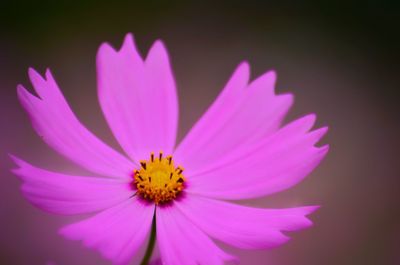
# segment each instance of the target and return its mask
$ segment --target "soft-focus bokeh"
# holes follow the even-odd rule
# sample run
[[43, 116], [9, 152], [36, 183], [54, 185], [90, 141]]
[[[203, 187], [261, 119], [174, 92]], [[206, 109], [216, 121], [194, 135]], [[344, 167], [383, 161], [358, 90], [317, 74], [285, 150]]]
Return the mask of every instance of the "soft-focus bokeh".
[[[19, 182], [9, 171], [12, 165], [6, 154], [11, 152], [42, 167], [78, 172], [77, 168], [46, 146], [34, 132], [16, 97], [16, 84], [22, 83], [28, 86], [27, 69], [30, 65], [42, 72], [50, 66], [66, 97], [81, 120], [107, 142], [119, 149], [108, 128], [97, 103], [96, 90], [95, 55], [100, 42], [108, 41], [118, 48], [126, 32], [133, 32], [140, 50], [145, 53], [153, 41], [159, 38], [164, 40], [169, 50], [178, 86], [180, 101], [180, 140], [216, 96], [238, 63], [243, 60], [251, 62], [253, 78], [271, 68], [278, 71], [277, 92], [294, 92], [296, 99], [295, 104], [289, 115], [290, 119], [312, 112], [318, 113], [318, 125], [330, 125], [330, 132], [323, 142], [331, 144], [331, 150], [326, 160], [301, 184], [287, 191], [244, 204], [268, 207], [287, 207], [308, 204], [319, 204], [323, 206], [312, 218], [316, 224], [313, 228], [293, 234], [293, 240], [282, 247], [267, 251], [245, 251], [228, 248], [241, 258], [243, 264], [314, 265], [400, 264], [400, 173], [399, 64], [400, 8], [388, 1], [343, 1], [327, 4], [329, 1], [313, 1], [294, 4], [287, 1], [224, 1], [215, 2], [145, 1], [140, 3], [111, 1], [43, 1], [2, 1], [0, 8], [0, 158], [1, 179], [0, 192], [0, 264], [25, 265], [45, 264], [49, 261], [59, 265], [109, 264], [96, 252], [84, 248], [80, 243], [64, 240], [57, 233], [59, 227], [78, 218], [55, 216], [41, 212], [27, 203], [19, 192]], [[138, 256], [132, 264], [138, 263]]]

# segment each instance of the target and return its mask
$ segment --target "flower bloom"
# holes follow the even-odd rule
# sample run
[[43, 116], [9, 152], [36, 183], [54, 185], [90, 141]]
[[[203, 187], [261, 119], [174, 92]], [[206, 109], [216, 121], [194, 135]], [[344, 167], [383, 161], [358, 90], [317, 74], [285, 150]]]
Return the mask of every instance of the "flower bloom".
[[144, 60], [135, 47], [132, 35], [128, 34], [121, 49], [117, 51], [108, 44], [101, 45], [97, 55], [98, 96], [101, 107], [110, 128], [126, 155], [122, 155], [108, 146], [82, 125], [71, 110], [48, 69], [43, 77], [32, 69], [28, 70], [30, 79], [38, 96], [33, 95], [22, 86], [18, 85], [18, 97], [28, 114], [36, 131], [48, 145], [92, 174], [84, 176], [71, 175], [39, 168], [13, 156], [18, 168], [12, 171], [22, 180], [22, 193], [32, 204], [48, 212], [68, 215], [94, 213], [89, 218], [62, 228], [59, 232], [69, 239], [82, 241], [88, 247], [96, 249], [105, 257], [117, 264], [127, 264], [147, 238], [155, 215], [158, 245], [163, 263], [168, 265], [197, 264], [217, 265], [234, 258], [218, 247], [211, 238], [216, 239], [239, 248], [256, 249], [275, 247], [289, 241], [285, 231], [295, 231], [309, 227], [312, 223], [306, 216], [316, 210], [316, 206], [279, 209], [252, 208], [224, 201], [255, 198], [284, 190], [298, 183], [318, 165], [328, 151], [328, 146], [316, 147], [316, 143], [327, 131], [326, 127], [311, 131], [316, 115], [307, 115], [282, 127], [282, 121], [294, 101], [291, 94], [278, 95], [274, 94], [275, 72], [267, 72], [249, 83], [249, 65], [245, 62], [240, 64], [216, 100], [190, 131], [179, 145], [175, 146], [178, 120], [178, 104], [175, 84], [167, 52], [162, 42], [156, 41]]

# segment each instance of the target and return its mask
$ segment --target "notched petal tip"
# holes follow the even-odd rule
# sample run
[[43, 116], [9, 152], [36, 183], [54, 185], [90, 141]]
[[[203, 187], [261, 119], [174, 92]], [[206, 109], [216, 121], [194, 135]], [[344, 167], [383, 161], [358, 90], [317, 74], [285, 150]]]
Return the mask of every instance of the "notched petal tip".
[[307, 119], [308, 122], [313, 125], [315, 122], [317, 118], [317, 115], [315, 113], [312, 113], [305, 115], [304, 118]]
[[19, 167], [22, 165], [22, 160], [20, 159], [16, 156], [10, 153], [7, 153], [8, 156], [13, 163]]
[[54, 81], [54, 78], [52, 73], [50, 69], [50, 68], [47, 67], [45, 73], [46, 80], [49, 82], [50, 81]]
[[167, 49], [163, 41], [159, 39], [152, 44], [151, 48], [150, 48], [145, 61], [147, 62], [152, 61], [155, 59], [157, 59], [161, 61], [169, 63], [169, 57]]
[[325, 127], [322, 127], [314, 131], [318, 131], [320, 135], [321, 133], [323, 137], [329, 130], [329, 127], [327, 126], [323, 126]]
[[322, 207], [319, 205], [314, 205], [312, 206], [305, 206], [301, 208], [304, 210], [304, 215], [307, 216], [314, 213], [315, 212]]
[[39, 98], [33, 95], [21, 84], [17, 85], [17, 94], [20, 101], [20, 102], [24, 102], [29, 98], [35, 98], [39, 99]]
[[242, 60], [244, 61], [240, 62], [237, 68], [240, 69], [242, 69], [244, 71], [250, 72], [251, 68], [250, 63], [246, 60]]
[[322, 157], [323, 157], [329, 152], [330, 146], [331, 145], [327, 144], [323, 146], [318, 148], [320, 152]]
[[103, 42], [99, 47], [98, 51], [97, 56], [102, 53], [116, 53], [121, 52], [121, 51], [126, 49], [129, 50], [133, 48], [136, 49], [136, 48], [133, 35], [132, 33], [127, 33], [124, 38], [124, 40], [122, 44], [119, 49], [115, 48], [113, 45], [108, 42]]
[[20, 175], [24, 162], [25, 161], [23, 161], [14, 155], [9, 153], [8, 154], [8, 155], [10, 159], [13, 163], [15, 167], [11, 168], [10, 167], [10, 172], [16, 176], [20, 179], [22, 179], [21, 174]]
[[311, 113], [304, 116], [297, 120], [297, 121], [302, 122], [306, 132], [311, 130], [315, 123], [317, 118], [317, 115], [315, 113]]
[[296, 130], [300, 133], [305, 133], [310, 131], [314, 125], [316, 120], [316, 115], [313, 113], [312, 113], [301, 117], [291, 122], [285, 126], [282, 130], [292, 130], [292, 129]]
[[321, 208], [321, 206], [317, 205], [313, 206], [307, 206], [303, 207], [304, 211], [304, 217], [306, 221], [303, 227], [304, 228], [309, 228], [313, 226], [314, 224], [312, 220], [310, 218], [309, 220], [309, 215], [314, 214], [317, 210]]
[[129, 33], [126, 34], [124, 39], [123, 46], [128, 46], [135, 47], [134, 35], [133, 34], [129, 32]]
[[28, 70], [28, 75], [31, 81], [34, 79], [43, 79], [41, 75], [40, 75], [38, 71], [36, 71], [33, 67], [29, 67]]
[[36, 105], [37, 106], [42, 102], [42, 98], [38, 95], [35, 95], [30, 92], [22, 85], [18, 85], [17, 88], [17, 96], [20, 103], [23, 108], [27, 111], [28, 111], [29, 116], [31, 116], [30, 111], [33, 107], [34, 109]]
[[225, 84], [225, 88], [230, 87], [235, 87], [237, 91], [237, 89], [241, 89], [246, 87], [249, 82], [250, 78], [250, 66], [248, 62], [246, 61], [242, 61], [241, 63], [237, 65], [235, 69], [231, 75], [226, 85]]
[[287, 102], [285, 103], [289, 105], [289, 106], [293, 105], [295, 96], [293, 95], [295, 94], [289, 93], [284, 93], [277, 95], [277, 98], [282, 99], [280, 100]]
[[117, 52], [115, 48], [109, 43], [108, 42], [104, 42], [99, 46], [97, 54], [97, 61], [101, 55], [116, 54]]
[[277, 82], [277, 71], [273, 69], [271, 70], [270, 70], [265, 74], [270, 76], [268, 77], [271, 78], [275, 84], [276, 80]]
[[250, 77], [251, 67], [248, 61], [244, 60], [246, 61], [243, 61], [237, 66], [235, 72], [234, 70], [234, 74], [236, 74], [240, 73], [246, 77], [247, 79], [247, 84], [249, 81]]
[[254, 91], [263, 91], [262, 94], [264, 94], [263, 97], [269, 97], [275, 95], [275, 91], [276, 75], [275, 71], [271, 70], [271, 71], [266, 72], [258, 77], [251, 81], [247, 88], [247, 90]]
[[51, 94], [53, 89], [52, 88], [53, 86], [57, 86], [55, 81], [49, 68], [46, 68], [45, 73], [46, 74], [42, 75], [37, 71], [33, 68], [31, 66], [28, 70], [28, 75], [34, 89], [40, 99], [43, 99], [47, 97]]
[[139, 62], [143, 61], [141, 56], [139, 52], [136, 47], [134, 39], [133, 34], [129, 33], [125, 36], [123, 43], [119, 48], [115, 48], [115, 46], [107, 42], [103, 42], [100, 46], [98, 50], [96, 58], [98, 65], [102, 65], [101, 63], [104, 59], [104, 64], [108, 64], [110, 59], [112, 61], [118, 60], [117, 58], [121, 59], [125, 58], [130, 59], [134, 58], [135, 62]]
[[26, 91], [25, 87], [21, 84], [18, 84], [16, 88], [17, 88], [17, 94], [19, 95], [26, 92], [23, 91]]
[[150, 49], [150, 50], [154, 49], [155, 50], [164, 50], [164, 51], [166, 50], [166, 46], [162, 40], [160, 39], [158, 39], [154, 41]]
[[309, 132], [307, 137], [310, 137], [312, 139], [313, 145], [317, 144], [325, 135], [328, 131], [328, 127], [324, 126], [326, 127], [322, 127]]
[[38, 86], [39, 88], [44, 85], [47, 81], [47, 76], [48, 68], [46, 68], [46, 80], [38, 71], [31, 67], [29, 67], [28, 70], [28, 75], [33, 86], [34, 86], [35, 90], [36, 90]]
[[125, 38], [121, 47], [118, 51], [120, 53], [128, 54], [132, 54], [132, 53], [136, 56], [138, 56], [141, 60], [142, 58], [138, 50], [137, 49], [134, 37], [132, 33], [128, 33], [125, 37]]
[[291, 239], [291, 237], [287, 235], [283, 232], [281, 230], [280, 234], [279, 239], [276, 240], [276, 242], [268, 247], [270, 249], [276, 248], [281, 246], [282, 245], [287, 244]]
[[259, 77], [260, 78], [265, 79], [263, 80], [268, 80], [269, 83], [273, 86], [275, 86], [275, 84], [277, 80], [277, 74], [275, 70], [269, 70]]
[[313, 221], [308, 217], [320, 208], [320, 206], [316, 205], [312, 205], [314, 206], [306, 206], [298, 207], [290, 209], [289, 210], [293, 212], [287, 216], [292, 216], [287, 220], [291, 220], [291, 222], [287, 222], [288, 226], [282, 229], [282, 231], [290, 232], [299, 231], [313, 226]]

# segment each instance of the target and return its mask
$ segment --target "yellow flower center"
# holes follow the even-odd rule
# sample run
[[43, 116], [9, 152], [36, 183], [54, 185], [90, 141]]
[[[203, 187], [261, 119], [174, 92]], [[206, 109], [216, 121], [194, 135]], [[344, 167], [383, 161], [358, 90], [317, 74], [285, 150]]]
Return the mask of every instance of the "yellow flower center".
[[185, 178], [182, 174], [183, 168], [179, 166], [175, 168], [172, 156], [163, 157], [163, 153], [161, 151], [156, 158], [152, 152], [149, 160], [142, 160], [140, 163], [142, 168], [135, 170], [133, 176], [134, 180], [133, 184], [137, 187], [137, 194], [141, 195], [145, 199], [154, 201], [156, 205], [168, 202], [176, 198], [179, 193], [183, 190], [184, 186]]

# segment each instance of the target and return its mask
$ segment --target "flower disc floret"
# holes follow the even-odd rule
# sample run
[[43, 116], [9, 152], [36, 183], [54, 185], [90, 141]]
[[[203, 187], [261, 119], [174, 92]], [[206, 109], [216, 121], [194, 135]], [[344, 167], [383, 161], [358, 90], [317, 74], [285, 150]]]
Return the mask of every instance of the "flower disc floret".
[[141, 168], [134, 171], [134, 181], [133, 183], [137, 190], [137, 194], [141, 195], [144, 199], [152, 201], [156, 204], [166, 203], [176, 198], [184, 188], [185, 177], [182, 175], [183, 169], [181, 166], [175, 166], [171, 155], [164, 157], [161, 151], [157, 157], [151, 152], [149, 160], [143, 160], [140, 162]]

